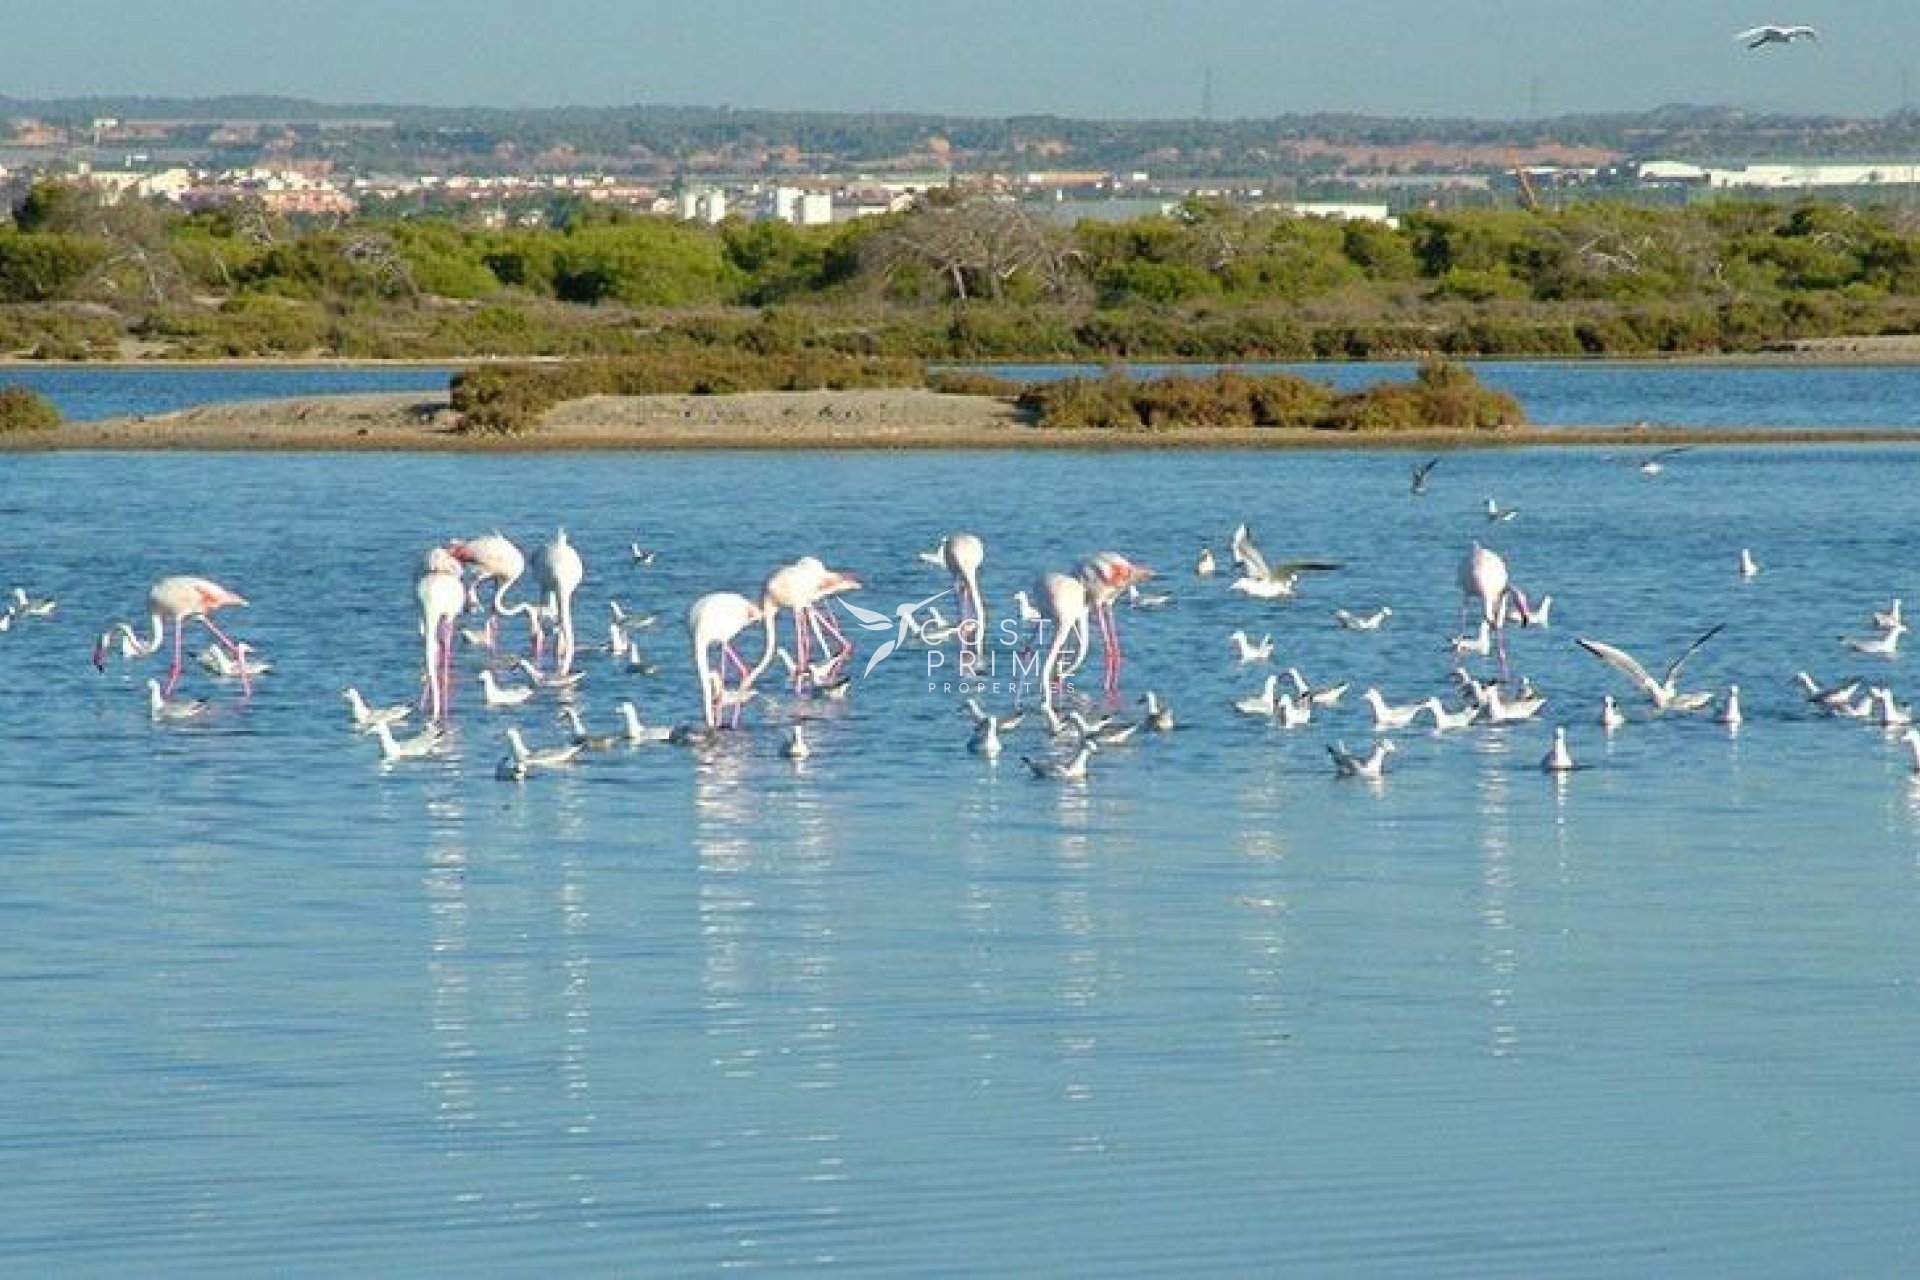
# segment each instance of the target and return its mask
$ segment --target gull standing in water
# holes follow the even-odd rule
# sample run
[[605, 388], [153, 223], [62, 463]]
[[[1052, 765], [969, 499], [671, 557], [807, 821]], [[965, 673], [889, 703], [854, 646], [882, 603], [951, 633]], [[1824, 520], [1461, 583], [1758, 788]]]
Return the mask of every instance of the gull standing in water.
[[1731, 730], [1737, 730], [1743, 722], [1744, 718], [1740, 700], [1739, 684], [1733, 684], [1729, 687], [1717, 720]]
[[1690, 657], [1724, 628], [1724, 623], [1712, 627], [1692, 641], [1667, 668], [1662, 678], [1656, 681], [1634, 657], [1613, 645], [1583, 637], [1575, 637], [1579, 646], [1629, 677], [1648, 697], [1657, 711], [1689, 712], [1703, 708], [1713, 700], [1712, 692], [1680, 692], [1677, 686], [1677, 675]]
[[369, 730], [379, 743], [382, 760], [386, 762], [423, 758], [437, 753], [445, 742], [446, 732], [440, 725], [430, 725], [420, 733], [406, 738], [395, 738], [390, 722], [382, 720], [374, 723]]
[[1403, 729], [1411, 726], [1425, 706], [1425, 702], [1396, 706], [1388, 704], [1378, 689], [1370, 687], [1361, 693], [1362, 699], [1372, 712], [1375, 731], [1389, 731]]
[[181, 721], [198, 717], [209, 710], [210, 705], [205, 699], [171, 699], [163, 691], [158, 679], [148, 679], [146, 683], [149, 696], [150, 718], [157, 722]]
[[1217, 566], [1213, 550], [1208, 546], [1203, 546], [1197, 556], [1193, 568], [1193, 576], [1204, 577], [1213, 576], [1217, 571]]
[[648, 725], [643, 723], [636, 705], [630, 700], [623, 700], [615, 707], [623, 722], [623, 736], [629, 746], [670, 741], [673, 734], [672, 727], [661, 725]]
[[379, 707], [370, 706], [356, 687], [348, 687], [343, 692], [343, 698], [347, 701], [355, 728], [362, 733], [371, 732], [376, 724], [383, 723], [390, 725], [397, 724], [412, 715], [413, 707], [405, 703]]
[[1744, 581], [1750, 581], [1759, 575], [1761, 567], [1748, 548], [1742, 548], [1739, 553], [1738, 568], [1740, 578]]
[[1604, 732], [1610, 735], [1626, 724], [1626, 718], [1619, 708], [1612, 694], [1603, 695], [1600, 723]]
[[1276, 704], [1275, 696], [1279, 677], [1275, 675], [1267, 675], [1260, 694], [1243, 696], [1235, 701], [1234, 708], [1240, 714], [1257, 717], [1270, 718], [1275, 714]]
[[1574, 769], [1574, 762], [1566, 742], [1566, 731], [1564, 726], [1555, 726], [1552, 746], [1541, 761], [1541, 770], [1551, 773], [1564, 773]]
[[1384, 776], [1386, 760], [1396, 749], [1392, 739], [1379, 739], [1366, 756], [1356, 755], [1348, 750], [1344, 743], [1330, 744], [1327, 749], [1334, 763], [1337, 776], [1356, 778], [1371, 781], [1381, 780]]
[[1360, 632], [1374, 632], [1380, 630], [1392, 615], [1391, 607], [1383, 606], [1372, 613], [1364, 615], [1357, 615], [1345, 609], [1337, 609], [1333, 611], [1333, 617], [1339, 627], [1344, 630]]
[[490, 669], [482, 669], [478, 677], [483, 693], [483, 705], [489, 708], [505, 708], [521, 706], [531, 700], [537, 691], [530, 685], [501, 686]]
[[1145, 711], [1144, 724], [1149, 731], [1163, 733], [1173, 730], [1175, 726], [1175, 719], [1170, 706], [1161, 700], [1155, 691], [1149, 689], [1143, 696]]
[[1843, 643], [1856, 652], [1866, 655], [1893, 658], [1897, 656], [1900, 639], [1907, 630], [1906, 624], [1896, 619], [1893, 625], [1888, 627], [1879, 635], [1871, 637], [1842, 637]]
[[796, 762], [805, 760], [810, 757], [812, 751], [804, 736], [804, 725], [795, 722], [789, 728], [780, 750], [782, 757]]
[[1083, 738], [1074, 753], [1067, 760], [1037, 760], [1023, 755], [1022, 759], [1036, 779], [1046, 779], [1075, 781], [1085, 779], [1088, 775], [1088, 763], [1097, 748], [1093, 740]]

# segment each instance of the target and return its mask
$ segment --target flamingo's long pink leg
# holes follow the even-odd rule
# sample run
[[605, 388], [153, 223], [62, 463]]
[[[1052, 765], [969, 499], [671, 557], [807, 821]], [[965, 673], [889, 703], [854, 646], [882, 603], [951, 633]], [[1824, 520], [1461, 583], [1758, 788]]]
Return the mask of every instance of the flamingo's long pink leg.
[[174, 639], [171, 665], [167, 682], [163, 692], [170, 697], [182, 672], [183, 622], [176, 618], [173, 629]]
[[200, 615], [200, 620], [236, 663], [238, 667], [243, 691], [243, 697], [250, 697], [251, 690], [245, 655], [240, 651], [240, 646], [229, 637], [206, 615]]

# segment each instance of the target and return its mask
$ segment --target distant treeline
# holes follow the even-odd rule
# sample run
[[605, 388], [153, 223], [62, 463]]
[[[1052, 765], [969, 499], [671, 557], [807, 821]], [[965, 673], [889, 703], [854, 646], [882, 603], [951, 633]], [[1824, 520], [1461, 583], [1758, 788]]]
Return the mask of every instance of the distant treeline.
[[199, 121], [203, 140], [229, 121], [267, 121], [301, 139], [326, 139], [310, 153], [351, 166], [392, 169], [396, 162], [446, 161], [473, 171], [496, 171], [524, 156], [558, 151], [644, 167], [649, 160], [682, 171], [746, 157], [801, 173], [866, 168], [910, 157], [950, 159], [964, 170], [1028, 171], [1041, 154], [1052, 169], [1152, 170], [1155, 176], [1295, 176], [1313, 171], [1325, 148], [1427, 145], [1525, 149], [1540, 146], [1579, 147], [1680, 159], [1762, 156], [1774, 159], [1897, 156], [1920, 149], [1920, 116], [1907, 111], [1872, 119], [1758, 113], [1728, 108], [1680, 106], [1651, 111], [1512, 120], [1400, 118], [1329, 112], [1237, 119], [1106, 120], [1045, 115], [983, 117], [906, 113], [834, 113], [653, 105], [529, 109], [338, 105], [267, 96], [186, 100], [99, 97], [48, 101], [0, 99], [0, 119], [35, 118], [85, 129], [93, 119], [165, 120], [188, 136]]
[[1244, 360], [1443, 355], [1641, 355], [1752, 351], [1789, 339], [1912, 331], [1920, 320], [1920, 222], [1906, 208], [1731, 202], [1660, 211], [1597, 202], [1551, 211], [1411, 212], [1401, 226], [1302, 218], [1195, 200], [1169, 215], [1061, 228], [989, 196], [945, 191], [909, 212], [817, 229], [772, 222], [681, 223], [579, 206], [557, 227], [492, 229], [439, 218], [368, 218], [331, 225], [295, 225], [243, 206], [193, 213], [141, 202], [99, 203], [71, 187], [39, 185], [0, 230], [0, 350], [58, 360], [118, 354], [127, 341], [155, 357], [319, 356], [407, 358], [615, 354], [694, 346], [970, 361], [1031, 358]]

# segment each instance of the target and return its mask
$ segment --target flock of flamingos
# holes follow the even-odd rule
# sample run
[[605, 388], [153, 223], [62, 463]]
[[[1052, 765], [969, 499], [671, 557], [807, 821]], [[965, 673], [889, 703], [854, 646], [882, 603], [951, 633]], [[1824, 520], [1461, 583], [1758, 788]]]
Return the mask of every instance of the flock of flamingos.
[[[573, 601], [584, 578], [584, 561], [562, 531], [530, 556], [498, 533], [431, 547], [422, 556], [414, 586], [422, 651], [419, 701], [373, 707], [351, 687], [344, 692], [355, 727], [377, 738], [385, 760], [429, 757], [444, 750], [453, 702], [455, 648], [463, 643], [489, 655], [477, 677], [487, 707], [519, 706], [545, 691], [562, 695], [568, 736], [552, 745], [531, 746], [511, 727], [497, 776], [513, 780], [574, 763], [589, 751], [653, 741], [712, 742], [732, 728], [770, 683], [785, 683], [797, 698], [843, 698], [894, 649], [908, 642], [956, 649], [954, 670], [963, 676], [982, 658], [992, 632], [980, 581], [987, 546], [976, 533], [952, 532], [920, 558], [950, 575], [958, 618], [942, 617], [933, 598], [883, 614], [839, 600], [852, 624], [889, 635], [858, 674], [854, 646], [831, 605], [862, 581], [811, 556], [773, 569], [756, 597], [721, 590], [697, 598], [685, 615], [686, 638], [702, 705], [700, 721], [671, 728], [646, 724], [631, 701], [620, 704], [621, 732], [589, 734], [570, 701], [582, 678]], [[1174, 726], [1172, 707], [1149, 691], [1139, 720], [1087, 713], [1117, 702], [1123, 662], [1116, 607], [1150, 608], [1170, 598], [1147, 590], [1155, 572], [1118, 551], [1102, 551], [1068, 571], [1049, 572], [1015, 598], [1019, 609], [1001, 621], [998, 636], [1014, 636], [1034, 705], [996, 715], [969, 698], [972, 752], [997, 758], [1005, 736], [1032, 717], [1046, 746], [1023, 759], [1037, 778], [1082, 779], [1097, 751]], [[1484, 681], [1457, 667], [1458, 705], [1432, 698], [1396, 707], [1373, 688], [1361, 693], [1379, 737], [1365, 752], [1329, 745], [1336, 775], [1378, 781], [1395, 749], [1391, 735], [1427, 716], [1436, 732], [1528, 721], [1539, 715], [1547, 699], [1508, 671], [1507, 630], [1549, 625], [1551, 597], [1534, 600], [1512, 582], [1502, 556], [1475, 541], [1460, 562], [1461, 630], [1448, 644], [1462, 662], [1477, 656], [1497, 662], [1498, 676]], [[157, 722], [189, 721], [208, 710], [207, 700], [175, 695], [186, 664], [185, 631], [197, 624], [213, 639], [198, 662], [246, 690], [269, 666], [216, 622], [215, 615], [248, 603], [238, 592], [201, 576], [168, 576], [151, 585], [144, 627], [118, 620], [98, 635], [93, 662], [171, 655], [166, 677], [146, 682], [152, 717]], [[1618, 672], [1656, 714], [1711, 714], [1731, 727], [1741, 723], [1739, 690], [1683, 689], [1679, 678], [1688, 659], [1720, 631], [1704, 632], [1657, 675], [1615, 644], [1577, 636], [1577, 645]], [[1902, 737], [1920, 777], [1920, 731], [1886, 687], [1855, 681], [1825, 687], [1803, 671], [1798, 678], [1809, 705], [1820, 714], [1870, 721]], [[1292, 670], [1267, 677], [1259, 691], [1234, 701], [1234, 712], [1296, 728], [1346, 695], [1346, 683], [1316, 688]], [[1230, 539], [1231, 589], [1255, 600], [1291, 597], [1306, 574], [1341, 567], [1317, 560], [1269, 564], [1244, 524]], [[1875, 632], [1845, 641], [1857, 654], [1893, 658], [1907, 628], [1898, 601], [1874, 615]], [[631, 632], [654, 623], [617, 607], [602, 648], [640, 668]], [[56, 604], [16, 588], [0, 625], [51, 613]], [[1237, 631], [1228, 638], [1243, 665], [1268, 662], [1273, 647]], [[1562, 722], [1540, 767], [1555, 774], [1575, 769]], [[1099, 700], [1080, 691], [1074, 680], [1097, 642], [1102, 654]], [[801, 716], [787, 723], [780, 753], [798, 760], [811, 753]], [[1335, 610], [1335, 621], [1350, 631], [1378, 630], [1392, 614], [1384, 608], [1366, 616]], [[1597, 711], [1598, 726], [1611, 735], [1626, 719], [1611, 694]], [[1202, 580], [1222, 572], [1211, 548], [1203, 548], [1191, 571]], [[527, 628], [530, 654], [509, 657], [506, 628]], [[1738, 573], [1751, 579], [1760, 567], [1742, 550]], [[417, 713], [426, 727], [404, 736], [399, 726]], [[757, 629], [760, 649], [751, 659], [740, 651]], [[517, 670], [517, 683], [503, 684], [495, 668]], [[1488, 522], [1504, 518], [1489, 499]], [[653, 557], [635, 545], [638, 563]], [[1416, 467], [1414, 493], [1426, 478]]]

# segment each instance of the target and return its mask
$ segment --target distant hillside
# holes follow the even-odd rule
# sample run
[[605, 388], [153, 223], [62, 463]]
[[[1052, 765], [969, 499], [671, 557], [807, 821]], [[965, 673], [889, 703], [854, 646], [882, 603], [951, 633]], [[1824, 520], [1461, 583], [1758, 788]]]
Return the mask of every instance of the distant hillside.
[[[1328, 113], [1234, 120], [1098, 120], [1048, 116], [990, 118], [901, 113], [861, 114], [653, 105], [606, 108], [436, 108], [389, 104], [332, 104], [272, 96], [178, 99], [104, 96], [44, 101], [0, 98], [0, 118], [81, 127], [98, 118], [207, 124], [267, 122], [288, 127], [300, 143], [347, 163], [435, 160], [475, 168], [512, 168], [536, 156], [569, 155], [610, 168], [754, 168], [772, 172], [890, 166], [1000, 171], [1082, 169], [1227, 176], [1311, 175], [1349, 166], [1357, 155], [1374, 167], [1408, 172], [1529, 162], [1576, 164], [1627, 156], [1722, 162], [1741, 159], [1879, 159], [1920, 154], [1920, 114], [1904, 113], [1873, 119], [1768, 115], [1716, 107], [1672, 106], [1634, 114], [1564, 116], [1537, 120], [1411, 119]], [[356, 136], [317, 143], [333, 123]], [[353, 127], [358, 121], [389, 126], [376, 131]]]

